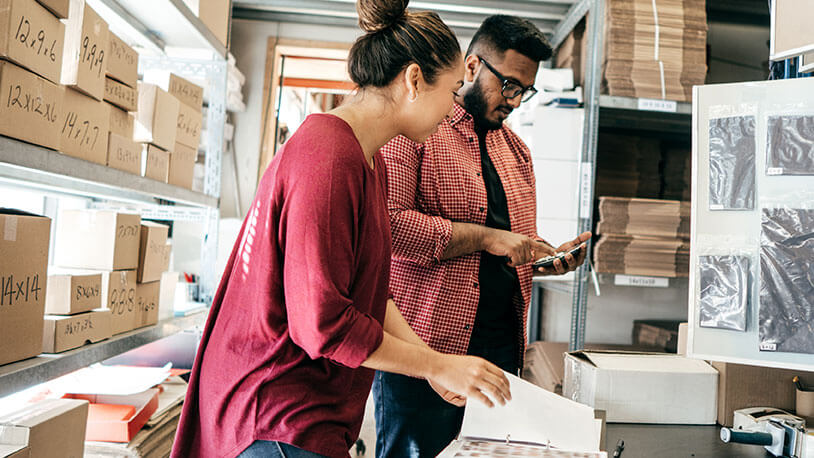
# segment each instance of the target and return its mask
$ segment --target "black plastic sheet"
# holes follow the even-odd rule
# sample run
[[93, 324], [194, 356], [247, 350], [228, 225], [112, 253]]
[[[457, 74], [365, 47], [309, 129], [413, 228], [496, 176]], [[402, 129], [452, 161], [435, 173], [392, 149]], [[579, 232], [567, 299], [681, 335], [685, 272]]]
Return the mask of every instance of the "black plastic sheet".
[[705, 327], [745, 331], [750, 292], [750, 265], [749, 258], [745, 256], [699, 256], [700, 301], [699, 325]]
[[763, 208], [760, 256], [760, 295], [759, 318], [760, 350], [814, 354], [814, 209]]
[[713, 119], [709, 120], [709, 198], [710, 210], [754, 210], [755, 190], [755, 154], [756, 150], [755, 135], [755, 116], [739, 116], [725, 118]]
[[766, 172], [770, 175], [814, 175], [814, 116], [800, 116], [771, 116], [768, 120], [767, 159]]

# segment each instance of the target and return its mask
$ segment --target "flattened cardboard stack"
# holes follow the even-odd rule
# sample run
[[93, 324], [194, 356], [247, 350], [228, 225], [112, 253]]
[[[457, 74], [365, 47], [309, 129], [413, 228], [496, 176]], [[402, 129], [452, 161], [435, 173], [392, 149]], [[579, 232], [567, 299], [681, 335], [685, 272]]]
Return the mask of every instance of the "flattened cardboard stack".
[[607, 3], [606, 16], [606, 43], [603, 84], [610, 95], [689, 101], [692, 99], [692, 86], [704, 83], [706, 72], [706, 36], [707, 30], [705, 0], [660, 0], [655, 3], [650, 0], [613, 0]]
[[682, 142], [654, 137], [636, 136], [606, 132], [601, 135], [598, 145], [596, 182], [598, 195], [606, 195], [610, 194], [621, 197], [634, 197], [675, 200], [689, 200], [691, 191], [690, 183], [691, 167], [690, 160], [691, 156], [689, 145]]
[[601, 236], [594, 250], [594, 262], [598, 272], [621, 274], [664, 277], [687, 277], [689, 269], [689, 219], [690, 207], [689, 202], [647, 199], [609, 197], [600, 197], [599, 211], [601, 218], [596, 232]]
[[[705, 0], [611, 0], [606, 3], [603, 74], [603, 93], [618, 96], [690, 101], [692, 97], [692, 86], [703, 84], [706, 76], [706, 39], [707, 29]], [[576, 75], [584, 75], [583, 62], [585, 38], [584, 29], [577, 27], [564, 42], [557, 54], [557, 67], [573, 67]]]

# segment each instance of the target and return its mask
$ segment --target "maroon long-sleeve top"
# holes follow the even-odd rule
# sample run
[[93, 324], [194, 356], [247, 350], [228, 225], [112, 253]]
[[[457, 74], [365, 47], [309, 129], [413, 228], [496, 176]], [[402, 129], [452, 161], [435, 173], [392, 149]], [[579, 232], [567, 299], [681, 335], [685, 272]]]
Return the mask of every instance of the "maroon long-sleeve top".
[[173, 457], [235, 457], [255, 440], [277, 440], [330, 457], [345, 457], [358, 435], [374, 371], [359, 367], [381, 343], [388, 290], [391, 239], [387, 209], [385, 164], [377, 153], [371, 169], [350, 126], [336, 116], [311, 114], [276, 156], [262, 178], [216, 294], [197, 355], [173, 451]]

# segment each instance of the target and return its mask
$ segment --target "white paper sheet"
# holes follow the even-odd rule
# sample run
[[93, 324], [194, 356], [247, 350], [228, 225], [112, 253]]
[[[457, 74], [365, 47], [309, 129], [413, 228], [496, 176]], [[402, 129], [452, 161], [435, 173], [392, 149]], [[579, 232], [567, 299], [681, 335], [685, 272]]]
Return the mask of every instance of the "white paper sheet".
[[130, 395], [143, 392], [163, 382], [170, 376], [171, 362], [160, 368], [117, 366], [105, 366], [101, 364], [95, 364], [83, 369], [74, 372], [54, 380], [51, 384], [51, 390], [55, 392], [77, 394], [120, 395]]
[[478, 438], [505, 442], [507, 438], [512, 442], [520, 442], [547, 445], [558, 449], [591, 452], [599, 451], [599, 433], [592, 408], [575, 402], [536, 386], [508, 373], [504, 373], [510, 382], [512, 400], [503, 406], [497, 405], [492, 409], [476, 401], [467, 402], [460, 438]]

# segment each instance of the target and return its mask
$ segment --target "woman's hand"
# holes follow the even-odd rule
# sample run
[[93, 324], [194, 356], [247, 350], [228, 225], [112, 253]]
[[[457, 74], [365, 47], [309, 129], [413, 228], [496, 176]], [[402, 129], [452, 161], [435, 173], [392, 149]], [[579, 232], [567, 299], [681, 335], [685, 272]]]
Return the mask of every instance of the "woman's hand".
[[448, 402], [461, 407], [470, 399], [476, 399], [489, 407], [495, 406], [493, 400], [502, 405], [511, 399], [509, 382], [502, 370], [493, 364], [481, 358], [467, 355], [450, 355], [437, 353], [435, 368], [427, 378], [432, 388]]

